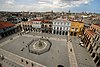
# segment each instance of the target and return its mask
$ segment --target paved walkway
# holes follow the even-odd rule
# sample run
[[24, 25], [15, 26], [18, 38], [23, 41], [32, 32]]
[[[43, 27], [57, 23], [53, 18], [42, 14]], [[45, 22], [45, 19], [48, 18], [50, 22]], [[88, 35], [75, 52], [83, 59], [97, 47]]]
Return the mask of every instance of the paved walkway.
[[70, 67], [78, 67], [77, 62], [74, 51], [72, 44], [68, 39], [68, 45], [67, 43], [68, 47], [69, 59], [70, 63]]
[[[66, 41], [66, 39], [62, 39], [54, 37], [43, 37], [44, 38], [54, 40], [65, 41]], [[30, 35], [24, 34], [26, 35], [22, 35], [22, 36], [31, 37], [42, 38], [42, 37], [43, 36], [38, 36], [34, 35], [36, 36]]]
[[[21, 66], [24, 67], [25, 67], [20, 61], [22, 58], [27, 60], [28, 61], [33, 63], [37, 65], [34, 67], [41, 67], [39, 66], [43, 67], [47, 67], [43, 65], [30, 60], [17, 55], [8, 51], [4, 50], [1, 48], [0, 49], [0, 55], [4, 55], [5, 59], [6, 59], [12, 62], [16, 63]], [[19, 37], [21, 36], [15, 36], [17, 37], [13, 37], [11, 41], [11, 39], [9, 39], [6, 41], [1, 43], [0, 46], [1, 47], [14, 40], [18, 38]], [[23, 35], [25, 36], [32, 37], [32, 35], [27, 36], [29, 35], [27, 35]], [[28, 67], [30, 67], [29, 65]]]
[[[10, 61], [14, 62], [18, 64], [23, 67], [27, 67], [27, 65], [26, 65], [22, 63], [21, 64], [21, 59], [27, 60], [27, 61], [35, 64], [35, 67], [47, 67], [43, 65], [30, 60], [25, 58], [12, 53], [7, 51], [0, 48], [0, 55], [2, 55], [7, 59]], [[31, 67], [29, 64], [28, 67]]]
[[16, 36], [12, 38], [12, 39], [13, 40], [9, 39], [6, 41], [1, 43], [0, 46], [1, 47], [14, 40], [18, 38], [19, 37], [21, 36]]

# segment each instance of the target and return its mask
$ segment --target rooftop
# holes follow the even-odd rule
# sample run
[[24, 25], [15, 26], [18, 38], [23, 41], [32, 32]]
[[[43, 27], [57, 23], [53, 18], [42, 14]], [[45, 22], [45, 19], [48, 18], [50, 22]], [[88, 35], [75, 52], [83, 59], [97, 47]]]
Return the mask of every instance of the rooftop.
[[46, 23], [50, 22], [50, 20], [42, 20], [42, 22]]
[[57, 18], [57, 19], [53, 21], [55, 22], [66, 22], [64, 23], [71, 22], [69, 20], [61, 18]]
[[9, 22], [0, 22], [0, 29], [2, 29], [8, 27], [14, 26], [16, 25]]
[[79, 21], [71, 21], [74, 22], [83, 23], [85, 22]]
[[100, 27], [100, 24], [93, 24], [95, 25]]
[[34, 21], [40, 21], [42, 20], [36, 19], [31, 20]]

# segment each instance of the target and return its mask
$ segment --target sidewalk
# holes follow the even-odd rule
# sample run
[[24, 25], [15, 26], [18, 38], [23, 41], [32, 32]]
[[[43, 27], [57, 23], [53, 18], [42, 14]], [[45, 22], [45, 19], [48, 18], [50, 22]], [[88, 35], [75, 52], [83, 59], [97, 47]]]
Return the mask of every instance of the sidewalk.
[[68, 51], [69, 55], [70, 67], [78, 67], [75, 55], [73, 47], [71, 42], [68, 40]]
[[96, 64], [95, 64], [87, 50], [83, 47], [79, 45], [80, 40], [81, 42], [80, 38], [72, 36], [71, 38], [72, 42], [72, 47], [73, 45], [74, 52], [76, 59], [78, 67], [96, 67]]
[[0, 46], [1, 47], [14, 40], [18, 38], [20, 36], [15, 36], [17, 37], [13, 37], [11, 41], [11, 39], [9, 39], [6, 41], [1, 43]]

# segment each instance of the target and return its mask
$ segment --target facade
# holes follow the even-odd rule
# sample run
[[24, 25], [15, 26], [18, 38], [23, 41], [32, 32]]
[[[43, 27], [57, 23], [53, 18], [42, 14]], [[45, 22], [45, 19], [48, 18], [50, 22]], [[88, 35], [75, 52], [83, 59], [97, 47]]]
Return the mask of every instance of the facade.
[[72, 21], [71, 24], [70, 31], [70, 35], [74, 36], [78, 36], [78, 35], [82, 34], [82, 33], [84, 26], [84, 22], [78, 21]]
[[52, 33], [52, 22], [49, 20], [42, 20], [42, 22], [41, 29], [42, 33]]
[[32, 23], [32, 25], [34, 32], [41, 32], [41, 24], [42, 24], [41, 20], [33, 20]]
[[53, 34], [64, 35], [68, 35], [69, 29], [70, 31], [71, 22], [66, 19], [59, 18], [53, 21], [52, 29], [53, 28], [52, 32]]
[[33, 30], [32, 26], [32, 22], [30, 21], [26, 21], [28, 22], [21, 22], [21, 27], [22, 31], [32, 31]]
[[31, 21], [21, 22], [21, 26], [23, 31], [29, 31], [40, 32], [41, 30], [41, 20], [33, 20]]
[[82, 40], [85, 46], [86, 49], [87, 47], [87, 51], [88, 50], [90, 54], [97, 66], [100, 66], [100, 24], [92, 24], [89, 28], [85, 29], [84, 34], [84, 38], [83, 36]]
[[14, 24], [7, 22], [0, 22], [0, 38], [2, 38], [12, 34], [16, 32], [16, 29], [15, 24]]

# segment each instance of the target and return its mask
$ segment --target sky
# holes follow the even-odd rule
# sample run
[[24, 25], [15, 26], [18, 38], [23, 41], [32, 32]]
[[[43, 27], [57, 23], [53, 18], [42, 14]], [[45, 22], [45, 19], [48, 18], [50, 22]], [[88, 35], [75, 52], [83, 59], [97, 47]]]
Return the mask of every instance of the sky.
[[56, 12], [63, 12], [61, 11], [68, 12], [70, 10], [72, 12], [84, 12], [82, 11], [86, 12], [85, 11], [87, 12], [100, 13], [100, 3], [99, 5], [100, 1], [100, 0], [0, 0], [0, 11], [9, 11], [13, 12], [14, 10], [14, 12], [19, 11], [26, 11], [37, 12], [35, 11], [40, 12], [52, 11], [52, 10]]

